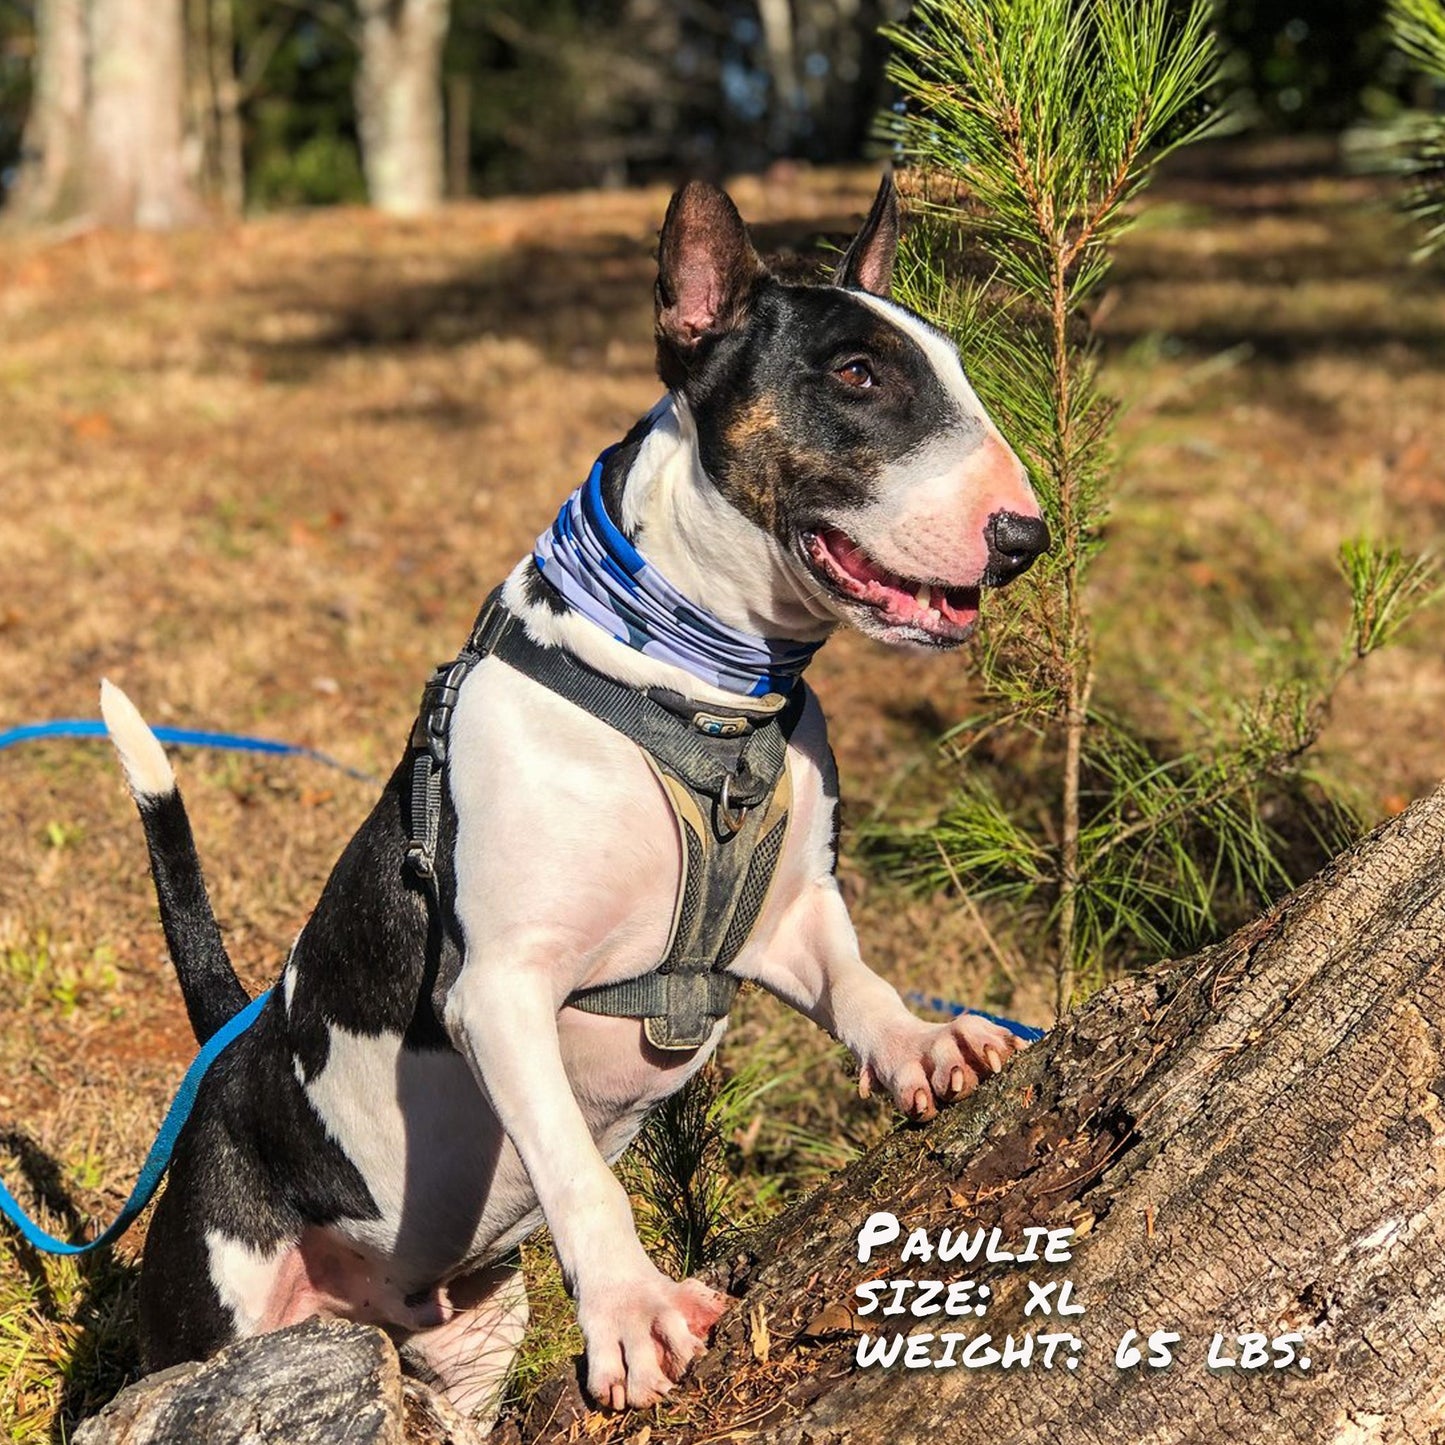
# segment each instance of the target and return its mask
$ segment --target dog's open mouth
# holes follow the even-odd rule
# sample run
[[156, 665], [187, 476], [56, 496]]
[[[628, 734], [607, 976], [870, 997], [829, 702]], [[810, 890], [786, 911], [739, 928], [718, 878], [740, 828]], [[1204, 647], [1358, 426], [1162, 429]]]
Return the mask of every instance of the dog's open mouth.
[[836, 528], [824, 527], [801, 535], [802, 551], [814, 574], [839, 596], [877, 611], [879, 621], [889, 628], [922, 635], [921, 640], [947, 646], [965, 640], [978, 619], [980, 596], [979, 587], [951, 587], [902, 577], [877, 564], [848, 536]]

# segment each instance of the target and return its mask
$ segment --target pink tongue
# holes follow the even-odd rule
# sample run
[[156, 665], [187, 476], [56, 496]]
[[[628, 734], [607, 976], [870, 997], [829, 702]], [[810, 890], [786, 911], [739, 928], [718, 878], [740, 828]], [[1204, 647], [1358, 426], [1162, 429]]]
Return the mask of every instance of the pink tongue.
[[[919, 602], [916, 588], [910, 588], [894, 575], [871, 561], [844, 533], [831, 531], [819, 537], [829, 555], [842, 572], [859, 584], [859, 595], [869, 601], [886, 605], [890, 614], [897, 619], [906, 621], [927, 611]], [[934, 588], [930, 595], [933, 605], [941, 611], [942, 589]]]
[[853, 589], [860, 599], [882, 607], [890, 621], [901, 624], [917, 624], [930, 631], [937, 630], [939, 617], [956, 627], [968, 626], [976, 616], [976, 606], [955, 607], [949, 602], [944, 587], [930, 586], [923, 601], [919, 600], [917, 584], [911, 585], [872, 561], [843, 533], [830, 529], [818, 535], [817, 542], [837, 569], [855, 585]]

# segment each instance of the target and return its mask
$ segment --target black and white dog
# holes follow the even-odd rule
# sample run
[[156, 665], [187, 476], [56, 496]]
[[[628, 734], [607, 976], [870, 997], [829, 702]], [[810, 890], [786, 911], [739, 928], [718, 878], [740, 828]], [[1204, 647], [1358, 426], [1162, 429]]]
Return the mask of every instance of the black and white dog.
[[[574, 993], [649, 974], [669, 947], [686, 860], [658, 772], [632, 738], [496, 655], [469, 672], [451, 714], [433, 894], [406, 870], [414, 779], [403, 763], [339, 860], [259, 1019], [216, 1063], [182, 1138], [146, 1244], [140, 1303], [148, 1364], [158, 1368], [318, 1313], [377, 1323], [474, 1419], [488, 1419], [527, 1316], [514, 1247], [545, 1221], [578, 1306], [591, 1394], [611, 1407], [656, 1403], [702, 1350], [726, 1299], [697, 1280], [672, 1281], [649, 1262], [611, 1168], [650, 1109], [703, 1066], [727, 1025], [718, 1017], [697, 1048], [656, 1048], [638, 1020], [572, 1007]], [[897, 239], [897, 202], [888, 180], [829, 285], [785, 284], [762, 264], [729, 197], [695, 182], [674, 196], [661, 233], [655, 331], [665, 398], [598, 466], [590, 484], [506, 581], [500, 599], [536, 650], [560, 650], [583, 671], [726, 718], [756, 698], [802, 690], [784, 760], [792, 807], [765, 899], [727, 974], [759, 983], [847, 1044], [861, 1064], [860, 1088], [886, 1092], [915, 1119], [965, 1095], [1019, 1046], [1010, 1033], [976, 1016], [937, 1026], [917, 1019], [862, 959], [834, 877], [837, 787], [822, 711], [795, 673], [840, 623], [887, 642], [953, 649], [974, 629], [981, 585], [999, 585], [1026, 568], [1048, 543], [1024, 470], [972, 392], [950, 341], [888, 297]], [[211, 916], [188, 823], [166, 755], [123, 693], [104, 684], [103, 708], [145, 823], [167, 936], [197, 1032], [206, 1035], [246, 1003]]]

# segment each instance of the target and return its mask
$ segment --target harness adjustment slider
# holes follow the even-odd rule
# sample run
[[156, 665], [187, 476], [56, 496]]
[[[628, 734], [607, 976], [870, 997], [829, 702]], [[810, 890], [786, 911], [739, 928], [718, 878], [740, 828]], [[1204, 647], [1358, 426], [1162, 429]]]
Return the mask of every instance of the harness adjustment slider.
[[753, 727], [752, 721], [744, 717], [720, 715], [706, 712], [696, 712], [693, 717], [693, 726], [708, 737], [731, 739], [741, 737], [752, 731]]

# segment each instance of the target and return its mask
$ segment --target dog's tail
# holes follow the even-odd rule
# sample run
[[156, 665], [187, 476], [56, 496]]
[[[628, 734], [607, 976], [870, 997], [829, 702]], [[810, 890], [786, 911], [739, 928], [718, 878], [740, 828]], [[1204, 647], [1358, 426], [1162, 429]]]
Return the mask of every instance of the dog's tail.
[[189, 819], [172, 768], [161, 745], [129, 698], [108, 680], [102, 680], [100, 696], [102, 715], [123, 767], [144, 828], [163, 929], [193, 1030], [200, 1042], [206, 1040], [250, 1001], [230, 962], [210, 904]]

